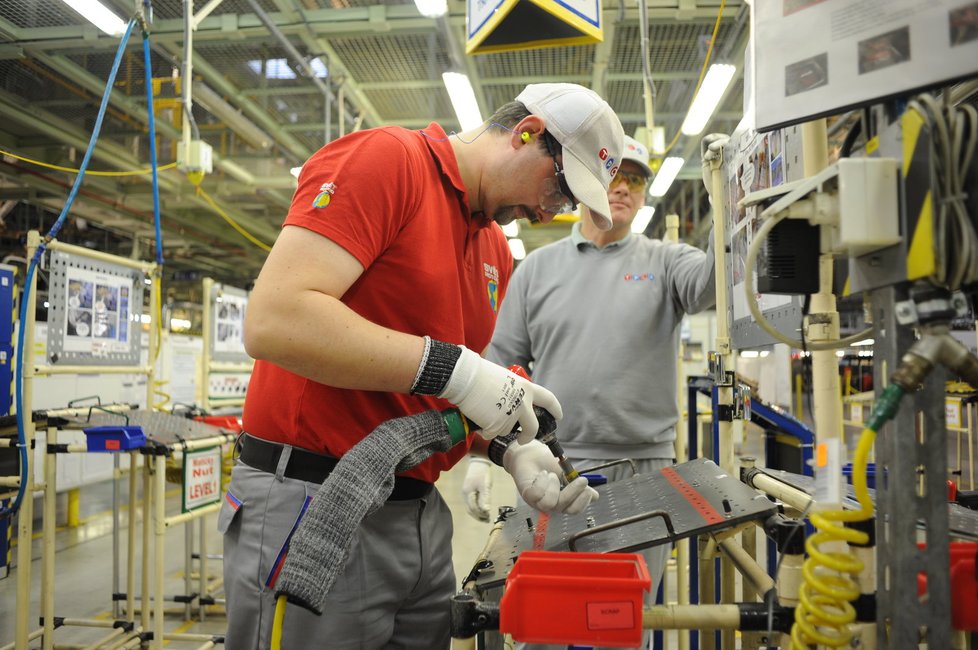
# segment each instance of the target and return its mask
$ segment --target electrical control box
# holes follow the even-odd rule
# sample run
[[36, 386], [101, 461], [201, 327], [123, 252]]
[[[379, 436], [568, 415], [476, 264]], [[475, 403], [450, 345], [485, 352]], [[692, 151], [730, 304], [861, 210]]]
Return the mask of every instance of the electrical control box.
[[838, 161], [839, 214], [838, 235], [838, 246], [851, 254], [861, 255], [900, 243], [899, 220], [899, 161], [892, 158], [860, 159], [846, 158]]
[[192, 140], [188, 142], [181, 142], [178, 148], [178, 169], [186, 173], [193, 172], [209, 174], [213, 171], [213, 151], [211, 145], [204, 141], [200, 140]]

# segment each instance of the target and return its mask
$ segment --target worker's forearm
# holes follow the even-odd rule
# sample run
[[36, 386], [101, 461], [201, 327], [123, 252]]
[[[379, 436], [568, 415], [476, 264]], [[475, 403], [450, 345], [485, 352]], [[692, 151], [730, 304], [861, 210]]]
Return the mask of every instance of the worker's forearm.
[[363, 318], [337, 299], [319, 292], [307, 291], [285, 302], [268, 296], [254, 297], [249, 304], [244, 331], [245, 348], [251, 357], [268, 361], [297, 374], [327, 385], [343, 388], [408, 393], [414, 381], [424, 349], [424, 339], [379, 326]]

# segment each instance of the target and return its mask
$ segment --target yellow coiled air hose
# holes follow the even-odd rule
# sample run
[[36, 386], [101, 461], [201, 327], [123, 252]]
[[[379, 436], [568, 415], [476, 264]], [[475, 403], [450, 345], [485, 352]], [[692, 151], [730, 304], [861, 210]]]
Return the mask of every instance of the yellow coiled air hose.
[[863, 562], [848, 552], [822, 551], [820, 545], [838, 541], [865, 544], [868, 540], [868, 534], [844, 526], [844, 522], [856, 522], [870, 520], [874, 514], [874, 506], [868, 491], [867, 476], [868, 458], [873, 446], [876, 434], [885, 422], [894, 416], [904, 392], [900, 386], [891, 383], [883, 392], [861, 434], [854, 456], [852, 478], [856, 497], [860, 505], [860, 510], [830, 510], [813, 513], [809, 519], [818, 531], [806, 540], [805, 547], [808, 557], [802, 569], [804, 579], [799, 596], [800, 602], [795, 611], [795, 620], [791, 633], [791, 650], [807, 650], [813, 643], [835, 648], [848, 646], [853, 635], [847, 626], [855, 621], [856, 613], [851, 601], [860, 596], [860, 589], [854, 578], [863, 570]]

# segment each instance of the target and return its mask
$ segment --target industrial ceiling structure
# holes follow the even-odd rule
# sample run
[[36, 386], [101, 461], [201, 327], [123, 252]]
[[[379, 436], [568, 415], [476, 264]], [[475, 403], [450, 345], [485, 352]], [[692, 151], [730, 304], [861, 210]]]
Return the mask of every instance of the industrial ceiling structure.
[[[643, 75], [641, 11], [632, 2], [607, 2], [602, 10], [603, 43], [465, 55], [465, 3], [450, 0], [447, 18], [423, 18], [411, 0], [214, 0], [153, 0], [150, 38], [157, 154], [161, 167], [175, 162], [182, 128], [181, 69], [186, 53], [185, 14], [207, 12], [192, 34], [193, 116], [201, 138], [214, 147], [214, 169], [197, 188], [172, 166], [159, 172], [164, 252], [171, 281], [209, 276], [236, 286], [250, 286], [267, 254], [238, 231], [271, 245], [287, 211], [296, 182], [290, 172], [327, 141], [356, 129], [392, 124], [418, 129], [435, 120], [449, 131], [460, 128], [440, 74], [461, 66], [471, 79], [484, 117], [517, 95], [526, 83], [558, 81], [588, 85], [608, 100], [630, 135], [647, 124]], [[77, 168], [86, 149], [120, 39], [101, 32], [60, 0], [0, 0], [0, 169], [0, 252], [9, 261], [23, 255], [24, 233], [31, 227], [46, 232], [64, 205], [76, 175], [40, 164]], [[654, 125], [664, 127], [667, 142], [674, 139], [690, 105], [722, 4], [721, 0], [647, 0], [649, 69], [655, 86]], [[153, 255], [151, 175], [87, 176], [59, 239], [113, 253], [151, 260]], [[135, 31], [123, 58], [90, 169], [106, 172], [132, 172], [149, 168], [148, 112], [141, 35]], [[749, 30], [748, 9], [741, 1], [729, 0], [723, 9], [710, 62], [735, 63], [739, 71], [705, 132], [730, 132], [742, 116], [742, 68]], [[685, 169], [658, 206], [657, 215], [678, 211], [689, 225], [698, 220], [706, 198], [700, 191], [699, 137], [679, 136], [670, 153], [686, 159]], [[523, 226], [522, 236], [529, 250], [567, 233], [567, 222], [545, 227]], [[133, 13], [132, 0], [105, 1], [121, 18]]]

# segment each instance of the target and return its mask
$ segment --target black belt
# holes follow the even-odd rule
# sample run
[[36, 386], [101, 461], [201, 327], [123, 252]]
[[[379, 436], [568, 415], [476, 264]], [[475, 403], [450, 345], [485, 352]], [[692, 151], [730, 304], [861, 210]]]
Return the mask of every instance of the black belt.
[[[284, 472], [285, 477], [316, 483], [322, 483], [338, 463], [338, 459], [293, 447]], [[268, 441], [243, 433], [240, 439], [240, 460], [255, 469], [272, 474], [276, 472], [284, 445]], [[394, 487], [388, 499], [396, 501], [417, 499], [426, 496], [432, 488], [432, 483], [407, 477], [395, 476]]]

